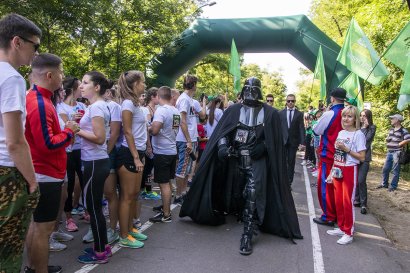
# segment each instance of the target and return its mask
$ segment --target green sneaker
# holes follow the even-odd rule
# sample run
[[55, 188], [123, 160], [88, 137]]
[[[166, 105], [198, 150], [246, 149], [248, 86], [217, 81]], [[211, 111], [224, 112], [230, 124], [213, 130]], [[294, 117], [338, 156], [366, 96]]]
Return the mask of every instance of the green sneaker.
[[145, 235], [141, 233], [135, 228], [134, 228], [129, 232], [129, 236], [130, 235], [134, 238], [140, 241], [148, 240], [146, 239], [149, 238]]
[[119, 244], [121, 247], [134, 248], [142, 248], [144, 245], [144, 243], [140, 242], [130, 235], [129, 235], [125, 238], [120, 238], [119, 243]]

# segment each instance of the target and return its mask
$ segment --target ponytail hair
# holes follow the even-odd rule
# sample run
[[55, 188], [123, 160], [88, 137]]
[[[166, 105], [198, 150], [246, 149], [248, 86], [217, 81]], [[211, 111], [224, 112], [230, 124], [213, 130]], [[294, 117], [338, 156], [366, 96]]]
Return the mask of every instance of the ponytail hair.
[[215, 119], [214, 120], [214, 115], [217, 103], [221, 103], [221, 99], [218, 97], [217, 97], [213, 100], [212, 100], [209, 110], [209, 114], [208, 121], [211, 126], [213, 126], [214, 121]]
[[113, 86], [114, 82], [106, 78], [101, 72], [95, 71], [90, 71], [92, 72], [88, 72], [84, 75], [88, 75], [90, 78], [90, 79], [94, 84], [94, 86], [98, 85], [100, 86], [99, 95], [102, 96], [105, 94], [106, 90], [111, 88]]
[[134, 84], [143, 80], [144, 76], [145, 75], [141, 72], [136, 70], [130, 70], [132, 71], [128, 71], [121, 74], [118, 81], [118, 87], [120, 100], [121, 102], [127, 99], [131, 100], [135, 106], [139, 105], [139, 98], [141, 94], [136, 94], [133, 89]]
[[63, 87], [65, 91], [65, 95], [64, 100], [74, 92], [79, 86], [79, 79], [75, 77], [69, 76], [67, 76], [63, 81]]

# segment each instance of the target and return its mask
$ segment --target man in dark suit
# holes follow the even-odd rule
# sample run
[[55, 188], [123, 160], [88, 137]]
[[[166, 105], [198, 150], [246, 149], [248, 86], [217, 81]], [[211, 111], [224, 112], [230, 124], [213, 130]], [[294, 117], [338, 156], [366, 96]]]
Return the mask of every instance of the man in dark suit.
[[295, 164], [296, 156], [297, 151], [300, 145], [304, 146], [305, 135], [305, 131], [303, 119], [303, 113], [296, 109], [295, 105], [296, 103], [296, 98], [294, 94], [289, 94], [286, 98], [286, 107], [280, 111], [281, 123], [283, 136], [283, 140], [287, 155], [287, 161], [288, 173], [289, 185], [291, 185], [293, 181]]

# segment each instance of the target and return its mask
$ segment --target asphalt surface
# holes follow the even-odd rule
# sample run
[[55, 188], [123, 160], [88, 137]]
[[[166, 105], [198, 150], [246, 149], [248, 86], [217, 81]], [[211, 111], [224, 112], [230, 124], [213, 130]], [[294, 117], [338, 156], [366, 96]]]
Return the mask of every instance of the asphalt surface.
[[[80, 231], [72, 233], [75, 237], [73, 241], [67, 242], [68, 248], [60, 252], [54, 252], [50, 254], [50, 264], [63, 266], [63, 272], [113, 272], [117, 273], [130, 272], [180, 273], [191, 272], [273, 272], [294, 273], [298, 272], [309, 273], [339, 273], [351, 272], [370, 273], [389, 273], [410, 272], [410, 253], [398, 250], [393, 245], [387, 238], [385, 233], [375, 218], [371, 213], [363, 216], [357, 208], [354, 243], [343, 246], [336, 244], [338, 238], [326, 234], [328, 227], [311, 224], [312, 217], [321, 213], [317, 198], [316, 188], [309, 184], [315, 182], [309, 171], [300, 165], [300, 159], [296, 164], [294, 182], [292, 188], [300, 225], [304, 240], [297, 240], [295, 245], [290, 240], [267, 234], [260, 233], [254, 240], [254, 253], [249, 256], [243, 256], [238, 253], [239, 243], [242, 230], [242, 225], [236, 222], [235, 218], [228, 217], [227, 224], [216, 227], [203, 226], [195, 224], [189, 218], [183, 219], [178, 217], [179, 207], [175, 207], [173, 211], [173, 223], [144, 224], [145, 233], [149, 238], [142, 249], [130, 249], [114, 247], [115, 252], [109, 263], [95, 266], [84, 265], [77, 262], [77, 256], [81, 254], [83, 249], [92, 245], [82, 244], [82, 237], [87, 231], [89, 225], [79, 220]], [[161, 201], [144, 200], [141, 219], [143, 223], [153, 216], [152, 206], [158, 205]], [[308, 195], [314, 196], [311, 200], [314, 205], [309, 212]], [[308, 176], [308, 180], [305, 179], [305, 172]]]

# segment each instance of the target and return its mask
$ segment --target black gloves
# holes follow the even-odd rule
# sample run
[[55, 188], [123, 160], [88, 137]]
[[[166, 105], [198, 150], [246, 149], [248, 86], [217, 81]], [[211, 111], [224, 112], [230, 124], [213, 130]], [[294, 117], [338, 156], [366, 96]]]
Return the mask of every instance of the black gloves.
[[223, 160], [227, 158], [229, 154], [229, 149], [227, 145], [225, 144], [221, 144], [223, 145], [218, 146], [218, 158], [221, 160]]
[[261, 143], [257, 143], [252, 150], [251, 149], [250, 155], [252, 159], [256, 160], [260, 158], [265, 154], [266, 148], [265, 143], [263, 142], [259, 142]]

